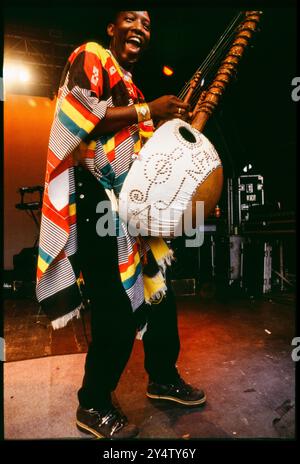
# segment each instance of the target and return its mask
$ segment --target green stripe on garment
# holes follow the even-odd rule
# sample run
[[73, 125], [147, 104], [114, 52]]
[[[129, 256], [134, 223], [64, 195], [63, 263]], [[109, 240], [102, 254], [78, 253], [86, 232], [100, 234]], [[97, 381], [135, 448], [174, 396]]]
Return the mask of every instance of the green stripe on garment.
[[111, 190], [114, 182], [115, 177], [115, 173], [112, 168], [110, 164], [109, 163], [102, 167], [101, 170], [102, 177], [99, 179], [104, 188], [109, 189]]
[[134, 275], [128, 279], [127, 278], [124, 282], [123, 280], [122, 283], [125, 289], [126, 290], [130, 289], [133, 286], [137, 279], [142, 269], [141, 263], [139, 263], [136, 268], [135, 271]]
[[76, 193], [73, 193], [69, 195], [69, 203], [70, 205], [75, 203], [76, 201]]
[[68, 116], [61, 110], [60, 110], [58, 114], [58, 118], [63, 125], [74, 135], [80, 138], [80, 139], [84, 139], [88, 134], [85, 130], [81, 128]]
[[126, 177], [128, 173], [128, 171], [115, 178], [113, 186], [114, 191], [118, 194], [121, 190]]
[[50, 264], [54, 258], [48, 254], [40, 247], [39, 248], [39, 254], [42, 259], [48, 264]]

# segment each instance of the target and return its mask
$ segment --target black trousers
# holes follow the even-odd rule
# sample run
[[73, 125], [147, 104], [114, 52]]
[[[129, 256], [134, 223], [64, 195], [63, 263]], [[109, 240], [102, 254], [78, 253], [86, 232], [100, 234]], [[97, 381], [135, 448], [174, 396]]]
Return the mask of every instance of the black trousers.
[[111, 403], [111, 392], [114, 391], [130, 356], [138, 327], [143, 321], [148, 320], [148, 327], [143, 339], [145, 357], [144, 366], [150, 378], [154, 381], [164, 383], [171, 382], [177, 375], [176, 363], [180, 348], [178, 332], [176, 307], [174, 295], [169, 284], [166, 297], [159, 304], [151, 306], [144, 304], [133, 313], [130, 302], [121, 282], [118, 266], [117, 241], [116, 237], [107, 235], [103, 237], [98, 236], [96, 229], [96, 223], [100, 216], [96, 211], [96, 205], [101, 201], [108, 199], [103, 188], [90, 172], [78, 166], [75, 174], [79, 259], [85, 283], [86, 292], [90, 300], [91, 312], [91, 329], [92, 339], [87, 353], [83, 383], [78, 393], [79, 402], [83, 407], [100, 409], [107, 406]]

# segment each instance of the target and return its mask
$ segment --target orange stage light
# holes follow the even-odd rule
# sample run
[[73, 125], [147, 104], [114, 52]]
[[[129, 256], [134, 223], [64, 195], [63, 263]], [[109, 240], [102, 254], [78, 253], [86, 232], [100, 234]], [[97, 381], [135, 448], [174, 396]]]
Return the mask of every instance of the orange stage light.
[[163, 66], [163, 72], [166, 76], [170, 76], [173, 75], [174, 72], [172, 68], [168, 66], [164, 65], [166, 66]]

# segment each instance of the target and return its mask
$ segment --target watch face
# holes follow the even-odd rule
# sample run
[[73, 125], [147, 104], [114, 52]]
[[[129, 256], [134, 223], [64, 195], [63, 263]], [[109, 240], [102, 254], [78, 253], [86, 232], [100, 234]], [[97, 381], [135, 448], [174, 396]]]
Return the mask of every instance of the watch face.
[[140, 113], [141, 112], [143, 116], [145, 116], [147, 112], [147, 109], [145, 107], [141, 107], [140, 109]]

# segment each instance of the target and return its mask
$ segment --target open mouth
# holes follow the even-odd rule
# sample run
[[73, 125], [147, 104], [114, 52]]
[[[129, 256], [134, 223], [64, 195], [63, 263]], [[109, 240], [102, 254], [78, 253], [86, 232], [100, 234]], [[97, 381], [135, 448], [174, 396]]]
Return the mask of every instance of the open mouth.
[[127, 46], [129, 50], [136, 53], [139, 52], [142, 46], [142, 42], [141, 38], [137, 37], [130, 37], [126, 42]]

